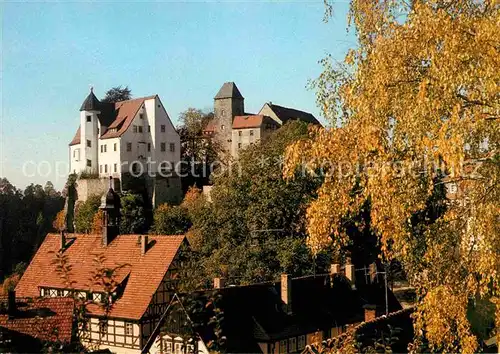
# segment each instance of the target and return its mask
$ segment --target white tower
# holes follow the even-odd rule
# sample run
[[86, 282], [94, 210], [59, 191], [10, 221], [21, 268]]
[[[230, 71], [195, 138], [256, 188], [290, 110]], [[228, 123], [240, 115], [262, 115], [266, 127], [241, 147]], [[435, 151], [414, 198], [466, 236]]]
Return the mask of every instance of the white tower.
[[85, 171], [89, 173], [98, 173], [98, 136], [99, 134], [98, 129], [99, 125], [98, 116], [100, 112], [101, 103], [93, 93], [93, 87], [83, 103], [80, 109], [80, 142], [81, 146], [80, 171]]

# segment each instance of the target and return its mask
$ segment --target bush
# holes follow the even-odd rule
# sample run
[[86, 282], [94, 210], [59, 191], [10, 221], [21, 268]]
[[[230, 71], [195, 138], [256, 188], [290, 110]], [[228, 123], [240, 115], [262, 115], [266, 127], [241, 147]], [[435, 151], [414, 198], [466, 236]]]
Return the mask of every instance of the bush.
[[147, 225], [145, 211], [144, 200], [142, 196], [138, 194], [127, 194], [121, 198], [121, 209], [120, 234], [126, 234], [145, 233], [147, 230]]
[[155, 209], [153, 219], [154, 217], [154, 229], [157, 234], [164, 234], [168, 235], [183, 234], [190, 228], [191, 224], [186, 208], [179, 206], [171, 206], [167, 204], [162, 204]]
[[92, 231], [92, 227], [95, 214], [98, 212], [100, 204], [100, 196], [96, 195], [92, 195], [84, 202], [77, 206], [75, 214], [75, 224], [76, 232], [81, 233], [89, 233]]

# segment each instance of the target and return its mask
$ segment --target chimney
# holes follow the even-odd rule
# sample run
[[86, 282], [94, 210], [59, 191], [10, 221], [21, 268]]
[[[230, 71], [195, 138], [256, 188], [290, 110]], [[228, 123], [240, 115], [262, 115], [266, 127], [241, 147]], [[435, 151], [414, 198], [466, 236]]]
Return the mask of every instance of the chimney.
[[364, 310], [364, 321], [367, 322], [374, 320], [377, 316], [376, 311], [376, 305], [368, 304], [367, 304], [363, 306]]
[[147, 251], [148, 243], [148, 236], [146, 235], [141, 235], [141, 255], [145, 255]]
[[377, 277], [377, 267], [375, 262], [374, 262], [369, 265], [369, 269], [370, 283], [374, 283]]
[[225, 287], [225, 278], [216, 277], [215, 279], [214, 277], [214, 281], [213, 285], [214, 289], [220, 289]]
[[292, 314], [292, 281], [291, 277], [287, 274], [282, 274], [281, 277], [281, 299], [284, 303], [285, 305], [285, 309], [288, 314]]
[[60, 250], [63, 251], [65, 247], [66, 243], [66, 238], [64, 230], [61, 230], [60, 235]]
[[336, 263], [332, 263], [330, 267], [330, 286], [333, 287], [333, 280], [335, 276], [335, 275], [340, 273], [340, 264]]
[[345, 265], [345, 274], [346, 278], [350, 280], [353, 289], [355, 289], [355, 269], [353, 264], [348, 263], [348, 264]]
[[15, 315], [17, 311], [16, 304], [16, 294], [14, 290], [9, 290], [8, 293], [8, 305], [7, 310], [9, 318], [13, 318]]

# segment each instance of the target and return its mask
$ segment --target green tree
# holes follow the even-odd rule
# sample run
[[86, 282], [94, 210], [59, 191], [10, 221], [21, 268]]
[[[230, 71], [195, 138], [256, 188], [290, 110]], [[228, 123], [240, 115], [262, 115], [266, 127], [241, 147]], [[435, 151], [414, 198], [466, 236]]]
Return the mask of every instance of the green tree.
[[128, 234], [143, 233], [147, 231], [147, 226], [145, 210], [144, 200], [142, 196], [138, 194], [127, 194], [121, 197], [121, 209], [120, 232], [122, 234]]
[[[280, 129], [269, 139], [251, 147], [241, 153], [240, 158], [232, 167], [214, 178], [214, 184], [211, 195], [212, 203], [207, 202], [200, 198], [201, 206], [190, 209], [193, 225], [188, 234], [194, 249], [198, 251], [199, 261], [198, 267], [205, 270], [207, 279], [224, 274], [243, 283], [274, 279], [282, 272], [288, 272], [294, 275], [312, 273], [315, 267], [311, 252], [305, 246], [305, 208], [318, 184], [316, 179], [307, 176], [299, 177], [288, 184], [282, 177], [281, 160], [286, 147], [291, 143], [307, 136], [308, 128], [306, 124], [299, 122], [291, 122]], [[317, 258], [318, 272], [323, 268], [322, 257]]]
[[191, 222], [188, 215], [188, 211], [184, 207], [180, 206], [173, 206], [166, 204], [160, 204], [154, 211], [153, 217], [154, 221], [154, 229], [155, 233], [160, 234], [170, 235], [183, 234], [187, 232], [191, 225]]
[[113, 103], [121, 101], [128, 100], [132, 99], [131, 90], [127, 87], [129, 86], [122, 87], [121, 85], [119, 86], [113, 87], [106, 92], [105, 97], [100, 102]]
[[101, 203], [101, 197], [98, 195], [92, 195], [84, 202], [77, 203], [76, 207], [75, 216], [75, 224], [76, 232], [81, 233], [91, 233], [94, 217], [98, 211]]

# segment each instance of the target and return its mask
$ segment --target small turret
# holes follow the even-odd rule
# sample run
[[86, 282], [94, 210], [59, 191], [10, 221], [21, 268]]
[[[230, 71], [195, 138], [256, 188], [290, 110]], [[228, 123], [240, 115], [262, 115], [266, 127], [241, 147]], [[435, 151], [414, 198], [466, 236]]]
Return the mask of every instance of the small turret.
[[93, 87], [91, 87], [89, 95], [88, 95], [84, 101], [81, 106], [80, 111], [98, 111], [101, 109], [99, 109], [101, 104], [100, 102], [94, 94], [93, 91]]
[[100, 208], [103, 212], [102, 244], [106, 246], [111, 243], [114, 238], [119, 234], [120, 212], [120, 198], [114, 190], [112, 186], [112, 177], [110, 177], [109, 182], [109, 189], [107, 193], [102, 196]]

